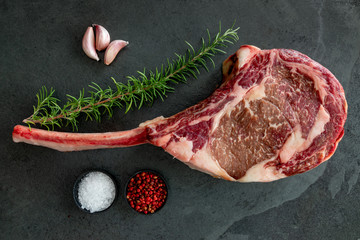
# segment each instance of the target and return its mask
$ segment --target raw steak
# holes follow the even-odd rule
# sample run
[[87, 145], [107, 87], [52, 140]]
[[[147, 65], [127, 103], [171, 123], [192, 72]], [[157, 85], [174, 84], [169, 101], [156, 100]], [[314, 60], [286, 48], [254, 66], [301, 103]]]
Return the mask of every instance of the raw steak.
[[343, 127], [347, 116], [347, 105], [342, 86], [330, 71], [305, 55], [293, 50], [282, 49], [262, 50], [253, 46], [246, 45], [241, 47], [237, 52], [223, 62], [223, 83], [212, 95], [203, 101], [169, 118], [159, 117], [141, 124], [138, 128], [128, 131], [88, 134], [55, 132], [19, 126], [15, 126], [12, 140], [47, 147], [62, 151], [76, 151], [89, 149], [122, 147], [148, 143], [161, 147], [166, 151], [191, 167], [226, 180], [246, 182], [257, 181], [271, 181], [307, 171], [317, 166], [331, 157], [344, 133]]

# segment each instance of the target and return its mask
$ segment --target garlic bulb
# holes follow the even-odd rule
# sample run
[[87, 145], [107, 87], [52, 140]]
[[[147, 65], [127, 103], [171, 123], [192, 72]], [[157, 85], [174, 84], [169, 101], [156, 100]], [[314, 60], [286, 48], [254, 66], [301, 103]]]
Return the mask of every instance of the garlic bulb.
[[105, 49], [109, 45], [110, 41], [110, 37], [109, 33], [103, 26], [96, 24], [92, 24], [93, 27], [95, 27], [96, 41], [96, 50], [101, 51]]
[[110, 43], [105, 52], [104, 61], [105, 64], [107, 65], [111, 64], [121, 49], [128, 45], [129, 43], [129, 42], [121, 40], [115, 40]]
[[92, 27], [88, 27], [83, 37], [82, 42], [82, 46], [83, 50], [88, 57], [97, 61], [99, 61], [100, 60], [97, 54], [95, 47], [95, 41], [94, 32]]

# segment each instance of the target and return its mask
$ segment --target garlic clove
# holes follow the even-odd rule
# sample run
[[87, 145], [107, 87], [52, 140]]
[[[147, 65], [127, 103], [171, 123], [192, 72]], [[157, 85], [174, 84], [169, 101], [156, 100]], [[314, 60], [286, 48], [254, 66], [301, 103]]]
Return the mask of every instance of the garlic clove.
[[92, 24], [93, 27], [95, 27], [96, 41], [96, 50], [101, 51], [105, 49], [109, 45], [110, 41], [110, 37], [109, 33], [103, 26], [96, 24]]
[[83, 50], [88, 57], [97, 61], [99, 61], [100, 60], [97, 54], [95, 47], [95, 41], [94, 32], [92, 27], [88, 27], [83, 37], [82, 42], [82, 46]]
[[129, 43], [129, 42], [121, 40], [115, 40], [110, 43], [105, 52], [104, 61], [105, 64], [107, 65], [111, 64], [121, 49], [128, 45]]

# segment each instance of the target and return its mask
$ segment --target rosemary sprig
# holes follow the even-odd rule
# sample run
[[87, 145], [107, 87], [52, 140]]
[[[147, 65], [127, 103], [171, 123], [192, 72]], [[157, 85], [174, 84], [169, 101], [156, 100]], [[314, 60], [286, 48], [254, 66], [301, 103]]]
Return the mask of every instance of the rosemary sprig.
[[163, 101], [166, 93], [174, 91], [174, 88], [169, 85], [170, 82], [175, 83], [186, 82], [187, 77], [196, 77], [200, 73], [199, 68], [204, 67], [208, 72], [207, 63], [209, 60], [215, 68], [215, 64], [212, 58], [216, 53], [226, 53], [219, 47], [226, 47], [226, 44], [232, 44], [238, 40], [237, 29], [234, 25], [223, 33], [221, 33], [221, 24], [219, 31], [212, 40], [209, 30], [207, 30], [208, 39], [207, 43], [202, 37], [202, 45], [198, 51], [195, 51], [191, 44], [186, 42], [189, 47], [185, 55], [175, 54], [177, 59], [170, 61], [168, 58], [166, 66], [162, 65], [160, 69], [156, 68], [155, 71], [138, 71], [138, 77], [128, 76], [127, 85], [116, 81], [112, 78], [115, 85], [115, 91], [110, 87], [103, 89], [97, 84], [93, 82], [89, 87], [92, 89], [89, 92], [90, 96], [85, 96], [84, 88], [79, 94], [79, 98], [67, 94], [67, 103], [62, 107], [58, 104], [60, 100], [54, 97], [55, 90], [52, 88], [48, 91], [44, 85], [36, 95], [37, 99], [37, 103], [31, 116], [22, 121], [29, 126], [39, 124], [48, 128], [56, 126], [61, 127], [64, 125], [72, 124], [73, 130], [77, 130], [78, 118], [81, 113], [86, 114], [87, 119], [100, 121], [103, 114], [108, 113], [110, 118], [113, 114], [113, 107], [125, 108], [125, 114], [134, 107], [139, 109], [146, 103], [150, 104], [159, 96]]

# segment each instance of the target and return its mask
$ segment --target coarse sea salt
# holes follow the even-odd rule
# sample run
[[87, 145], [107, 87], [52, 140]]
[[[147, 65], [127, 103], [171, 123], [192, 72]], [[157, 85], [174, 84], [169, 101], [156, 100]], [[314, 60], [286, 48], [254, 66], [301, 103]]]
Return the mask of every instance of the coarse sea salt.
[[82, 178], [79, 184], [78, 191], [78, 199], [80, 204], [83, 209], [87, 209], [92, 213], [101, 211], [107, 209], [111, 205], [115, 198], [116, 193], [116, 189], [115, 185], [113, 181], [109, 176], [102, 172], [97, 171], [95, 172], [91, 172]]

